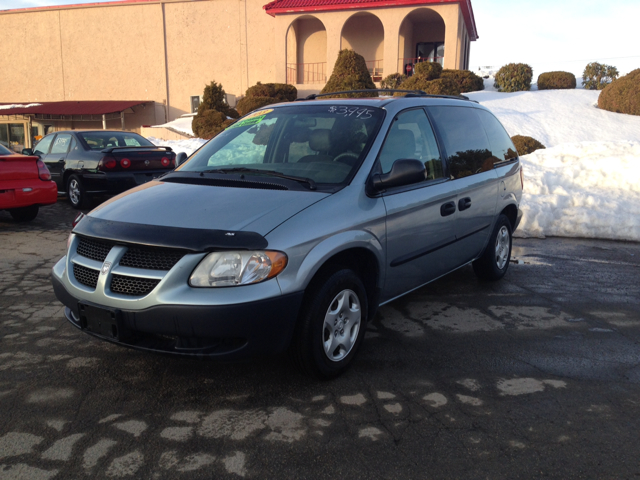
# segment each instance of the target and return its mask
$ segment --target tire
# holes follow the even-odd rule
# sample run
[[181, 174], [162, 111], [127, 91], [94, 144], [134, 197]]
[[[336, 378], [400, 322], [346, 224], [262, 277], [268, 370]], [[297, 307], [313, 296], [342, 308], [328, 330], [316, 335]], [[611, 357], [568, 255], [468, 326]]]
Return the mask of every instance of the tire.
[[76, 175], [71, 175], [68, 180], [66, 189], [67, 197], [69, 201], [73, 208], [79, 209], [83, 209], [87, 208], [90, 202], [89, 198], [84, 187], [82, 180]]
[[18, 222], [23, 222], [30, 221], [36, 218], [39, 211], [39, 205], [31, 205], [31, 206], [12, 209], [8, 210], [13, 219]]
[[510, 221], [505, 215], [501, 214], [497, 221], [486, 248], [481, 257], [473, 262], [473, 267], [476, 274], [481, 280], [495, 281], [501, 279], [505, 274], [509, 266], [512, 244], [512, 229]]
[[365, 288], [361, 280], [351, 269], [335, 268], [310, 285], [297, 325], [290, 351], [294, 360], [303, 373], [322, 379], [329, 379], [337, 377], [346, 371], [356, 355], [365, 335], [368, 311], [368, 301]]

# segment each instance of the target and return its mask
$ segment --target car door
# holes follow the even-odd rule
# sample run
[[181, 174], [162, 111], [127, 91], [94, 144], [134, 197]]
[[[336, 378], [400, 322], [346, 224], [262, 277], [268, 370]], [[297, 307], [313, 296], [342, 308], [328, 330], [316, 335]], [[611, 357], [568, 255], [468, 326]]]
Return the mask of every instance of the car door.
[[450, 249], [455, 239], [456, 195], [449, 179], [444, 175], [442, 159], [435, 136], [427, 116], [422, 108], [400, 112], [396, 117], [390, 128], [378, 158], [379, 169], [383, 173], [389, 172], [394, 162], [399, 159], [417, 159], [425, 164], [426, 170], [425, 180], [417, 184], [389, 189], [382, 194], [386, 210], [386, 224], [387, 238], [386, 242], [387, 272], [383, 294], [383, 301], [389, 300], [418, 287], [450, 271], [453, 267]]
[[65, 168], [65, 164], [72, 138], [71, 134], [65, 133], [58, 133], [53, 140], [49, 153], [44, 156], [43, 160], [51, 172], [51, 176], [58, 186], [58, 191], [65, 191], [66, 187], [63, 183], [63, 176]]
[[495, 217], [498, 197], [498, 176], [493, 166], [499, 160], [494, 155], [476, 108], [460, 106], [434, 106], [427, 109], [435, 125], [445, 151], [448, 170], [457, 194], [456, 243], [455, 256], [457, 265], [461, 265], [477, 257], [483, 250], [489, 238]]

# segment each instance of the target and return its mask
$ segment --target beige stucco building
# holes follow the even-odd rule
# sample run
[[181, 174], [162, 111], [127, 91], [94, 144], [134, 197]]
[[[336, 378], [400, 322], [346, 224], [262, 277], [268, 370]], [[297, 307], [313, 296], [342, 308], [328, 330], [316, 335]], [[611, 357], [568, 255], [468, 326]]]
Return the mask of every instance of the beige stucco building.
[[[26, 104], [49, 102], [120, 101], [140, 102], [138, 106], [114, 114], [104, 124], [109, 128], [139, 129], [143, 124], [160, 124], [191, 112], [206, 84], [213, 80], [221, 83], [230, 97], [230, 104], [258, 81], [296, 84], [300, 95], [317, 92], [324, 86], [341, 48], [351, 48], [363, 55], [375, 82], [393, 72], [404, 72], [408, 65], [426, 59], [442, 62], [445, 68], [468, 68], [470, 42], [478, 38], [470, 0], [366, 0], [347, 3], [343, 0], [276, 0], [266, 5], [263, 0], [126, 0], [108, 3], [0, 11], [0, 31], [5, 32], [5, 50], [19, 52], [3, 70], [0, 85], [0, 104]], [[28, 146], [34, 133], [43, 134], [45, 128], [103, 128], [102, 118], [60, 115], [45, 119], [24, 114], [4, 115], [0, 105], [0, 141], [18, 131], [17, 125], [24, 124], [24, 144]]]

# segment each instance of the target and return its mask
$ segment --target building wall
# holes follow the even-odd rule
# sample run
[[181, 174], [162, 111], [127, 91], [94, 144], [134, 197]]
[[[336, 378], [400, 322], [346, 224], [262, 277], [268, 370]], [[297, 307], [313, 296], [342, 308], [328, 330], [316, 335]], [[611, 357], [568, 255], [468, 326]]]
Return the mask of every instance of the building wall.
[[[205, 85], [214, 80], [222, 84], [227, 92], [240, 97], [255, 82], [287, 82], [287, 63], [325, 62], [328, 77], [341, 48], [353, 47], [368, 60], [383, 59], [385, 75], [397, 70], [399, 57], [414, 55], [414, 38], [417, 34], [441, 36], [441, 32], [418, 25], [405, 26], [403, 22], [411, 12], [423, 7], [402, 6], [364, 10], [316, 12], [312, 15], [300, 13], [280, 14], [274, 18], [264, 12], [263, 5], [266, 0], [152, 0], [142, 3], [98, 4], [57, 7], [44, 10], [0, 12], [0, 31], [12, 33], [5, 36], [5, 49], [20, 53], [12, 56], [0, 84], [0, 102], [27, 102], [77, 100], [136, 100], [156, 102], [153, 124], [163, 123], [190, 112], [190, 96], [202, 94]], [[460, 8], [457, 4], [440, 4], [427, 7], [445, 24], [445, 68], [462, 68], [464, 60], [464, 36], [466, 31]], [[323, 83], [304, 85], [303, 89], [319, 90]]]

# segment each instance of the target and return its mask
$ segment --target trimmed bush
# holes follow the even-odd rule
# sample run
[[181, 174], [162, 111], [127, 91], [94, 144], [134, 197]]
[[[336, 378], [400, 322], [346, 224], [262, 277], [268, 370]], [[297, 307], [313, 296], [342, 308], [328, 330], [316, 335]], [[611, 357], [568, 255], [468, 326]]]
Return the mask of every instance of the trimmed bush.
[[447, 78], [455, 82], [458, 86], [461, 93], [479, 91], [484, 90], [484, 82], [482, 78], [471, 71], [465, 70], [455, 70], [447, 69], [442, 71], [440, 78]]
[[495, 80], [494, 87], [498, 89], [501, 92], [506, 92], [529, 91], [531, 84], [533, 72], [531, 67], [529, 65], [520, 63], [516, 64], [512, 63], [502, 67], [495, 76]]
[[200, 108], [198, 113], [194, 118], [192, 122], [192, 129], [195, 135], [200, 138], [207, 139], [213, 138], [215, 136], [226, 128], [224, 124], [228, 119], [224, 113], [212, 109], [200, 111]]
[[624, 76], [614, 81], [605, 87], [600, 94], [598, 100], [598, 107], [605, 110], [633, 115], [640, 115], [640, 69], [637, 69]]
[[[433, 80], [427, 80], [427, 77], [415, 73], [414, 75], [401, 84], [399, 88], [406, 90], [421, 90], [428, 94], [435, 95], [460, 95], [460, 89], [457, 83], [449, 78], [441, 78]], [[393, 96], [402, 96], [407, 95], [404, 93], [397, 93]]]
[[252, 111], [271, 104], [279, 103], [281, 102], [279, 99], [270, 97], [252, 97], [246, 96], [237, 102], [236, 108], [239, 114], [243, 116]]
[[539, 149], [547, 149], [544, 145], [532, 137], [519, 135], [516, 135], [510, 138], [514, 144], [519, 155], [526, 155], [534, 152]]
[[435, 62], [421, 62], [415, 64], [414, 69], [414, 76], [419, 75], [424, 77], [428, 80], [434, 80], [440, 78], [443, 68], [439, 63]]
[[198, 114], [207, 110], [216, 110], [223, 113], [227, 116], [234, 118], [238, 118], [238, 112], [226, 104], [226, 94], [221, 84], [217, 84], [214, 80], [209, 85], [205, 86], [202, 101], [198, 108]]
[[400, 84], [404, 82], [407, 78], [407, 76], [399, 73], [393, 73], [384, 78], [381, 82], [381, 87], [388, 89], [395, 89], [399, 88]]
[[575, 75], [569, 72], [559, 71], [555, 71], [553, 72], [547, 72], [539, 75], [537, 82], [538, 90], [565, 89], [576, 89], [576, 80]]
[[268, 97], [275, 98], [281, 101], [295, 101], [297, 97], [297, 90], [295, 86], [286, 84], [272, 83], [263, 84], [259, 82], [255, 85], [248, 88], [245, 94], [245, 97]]
[[617, 79], [619, 75], [617, 68], [612, 66], [602, 64], [595, 62], [587, 64], [583, 73], [583, 79], [582, 84], [585, 89], [594, 90], [602, 90], [610, 83]]
[[[358, 90], [377, 89], [368, 70], [367, 66], [363, 57], [352, 50], [345, 49], [340, 51], [331, 76], [321, 93], [327, 93], [351, 90]], [[379, 96], [377, 92], [365, 92], [356, 94], [340, 95], [336, 95], [332, 98], [352, 98], [375, 97]]]

